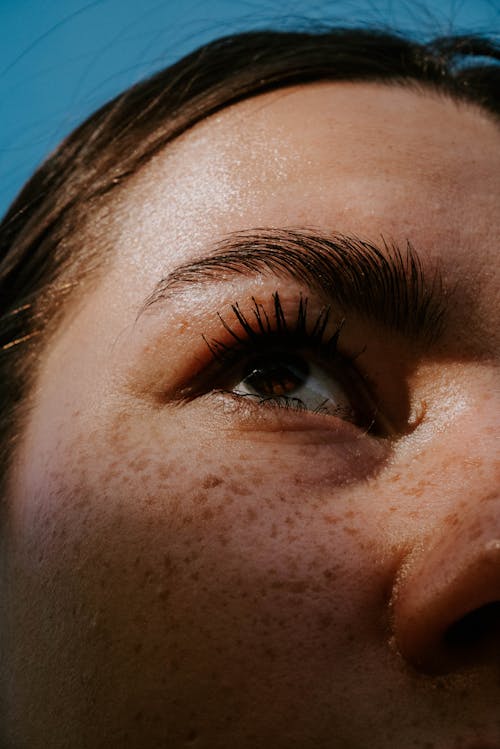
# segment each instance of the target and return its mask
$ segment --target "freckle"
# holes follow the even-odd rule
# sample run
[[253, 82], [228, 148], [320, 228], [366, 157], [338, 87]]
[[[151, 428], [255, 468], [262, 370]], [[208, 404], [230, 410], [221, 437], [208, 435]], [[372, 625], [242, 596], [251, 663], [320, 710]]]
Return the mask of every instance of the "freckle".
[[251, 491], [242, 485], [233, 481], [228, 484], [228, 490], [237, 496], [248, 496]]
[[482, 528], [480, 523], [476, 523], [470, 528], [469, 535], [468, 533], [469, 537], [470, 540], [474, 540], [478, 538], [482, 533]]
[[169, 670], [173, 672], [173, 673], [178, 672], [180, 667], [179, 662], [176, 658], [171, 658], [169, 666]]
[[167, 554], [163, 554], [163, 565], [165, 569], [169, 571], [173, 570], [175, 565], [174, 564], [171, 557]]
[[496, 492], [492, 492], [487, 494], [483, 497], [480, 500], [481, 503], [485, 503], [498, 498], [498, 493]]
[[201, 514], [202, 518], [206, 520], [212, 520], [214, 517], [214, 510], [209, 507], [205, 508]]
[[288, 589], [291, 593], [298, 594], [302, 593], [306, 591], [308, 587], [307, 583], [303, 581], [293, 581], [289, 584]]
[[318, 625], [319, 629], [322, 630], [329, 629], [332, 625], [333, 621], [333, 617], [330, 615], [324, 615], [319, 618]]
[[331, 515], [324, 515], [323, 518], [324, 519], [326, 523], [331, 524], [333, 525], [338, 523], [338, 517]]
[[198, 732], [194, 729], [192, 729], [189, 733], [187, 737], [187, 743], [189, 744], [193, 744], [198, 741], [199, 736]]
[[158, 598], [162, 601], [166, 601], [169, 597], [170, 595], [170, 591], [166, 588], [162, 586], [162, 587], [158, 588], [157, 593]]
[[209, 474], [203, 481], [202, 484], [203, 488], [207, 489], [214, 488], [218, 486], [222, 483], [222, 479], [213, 474]]
[[143, 648], [143, 643], [141, 642], [139, 642], [135, 644], [133, 649], [135, 654], [137, 654], [141, 652]]
[[272, 524], [271, 532], [270, 534], [271, 538], [276, 538], [278, 534], [277, 529], [277, 527], [275, 523]]
[[251, 507], [248, 507], [246, 511], [246, 517], [248, 522], [253, 522], [255, 521], [257, 517], [257, 513], [255, 509]]
[[326, 579], [330, 581], [334, 581], [335, 580], [337, 576], [335, 572], [331, 569], [327, 569], [323, 571], [323, 575]]
[[79, 499], [74, 501], [73, 504], [74, 508], [82, 509], [89, 506], [90, 504], [90, 498], [88, 495], [84, 495], [79, 497]]
[[413, 489], [406, 492], [407, 496], [413, 497], [416, 498], [421, 497], [426, 489], [426, 485], [421, 485]]
[[152, 460], [142, 457], [144, 458], [138, 458], [132, 461], [131, 466], [137, 473], [144, 472], [150, 465]]
[[194, 496], [194, 502], [198, 504], [205, 504], [208, 500], [208, 494], [203, 492], [204, 493], [199, 493]]
[[165, 480], [170, 477], [171, 473], [171, 471], [168, 467], [164, 465], [160, 465], [158, 468], [158, 473], [161, 479]]
[[358, 535], [358, 531], [356, 528], [350, 527], [344, 527], [345, 532], [350, 535], [353, 536], [354, 536]]

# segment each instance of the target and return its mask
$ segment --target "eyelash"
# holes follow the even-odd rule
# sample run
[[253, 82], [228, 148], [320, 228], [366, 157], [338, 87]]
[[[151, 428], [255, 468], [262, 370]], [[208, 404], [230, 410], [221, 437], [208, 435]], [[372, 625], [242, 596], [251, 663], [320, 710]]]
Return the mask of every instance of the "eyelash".
[[294, 327], [290, 327], [289, 318], [291, 314], [284, 311], [279, 294], [275, 292], [272, 296], [273, 315], [269, 315], [264, 305], [260, 304], [252, 297], [252, 322], [242, 311], [238, 303], [231, 304], [231, 309], [242, 331], [237, 333], [218, 312], [218, 316], [222, 326], [234, 342], [229, 346], [220, 340], [203, 338], [215, 361], [228, 365], [228, 361], [245, 351], [252, 353], [257, 349], [261, 350], [274, 347], [276, 343], [292, 345], [297, 348], [306, 346], [321, 354], [324, 361], [333, 360], [337, 354], [339, 336], [345, 321], [343, 319], [330, 337], [326, 337], [331, 311], [329, 306], [321, 308], [312, 327], [308, 323], [309, 315], [308, 298], [300, 295]]
[[[360, 409], [358, 403], [354, 408], [359, 426], [370, 432], [377, 431], [376, 408], [371, 397], [366, 398], [366, 391], [369, 386], [367, 379], [352, 364], [361, 352], [352, 357], [339, 352], [339, 339], [345, 324], [344, 319], [332, 326], [330, 306], [324, 306], [317, 312], [311, 313], [307, 297], [300, 295], [294, 309], [293, 305], [283, 307], [279, 293], [275, 291], [272, 295], [268, 308], [251, 296], [252, 305], [248, 313], [243, 312], [237, 301], [230, 307], [236, 321], [232, 325], [218, 312], [218, 317], [225, 334], [224, 338], [209, 338], [203, 334], [203, 339], [211, 354], [212, 362], [203, 372], [204, 390], [209, 390], [206, 386], [207, 378], [211, 383], [211, 390], [239, 400], [248, 398], [258, 405], [301, 411], [309, 411], [301, 400], [288, 396], [265, 397], [258, 395], [238, 393], [216, 386], [222, 378], [228, 379], [228, 371], [247, 356], [254, 356], [277, 349], [294, 352], [303, 351], [313, 355], [325, 367], [339, 369], [333, 373], [341, 383], [345, 379], [348, 394], [353, 391], [353, 380], [357, 381], [357, 398], [362, 399], [361, 390], [365, 390], [365, 400], [370, 401], [370, 408], [366, 402]], [[344, 410], [340, 406], [336, 415], [348, 420]], [[323, 413], [321, 407], [314, 412]]]

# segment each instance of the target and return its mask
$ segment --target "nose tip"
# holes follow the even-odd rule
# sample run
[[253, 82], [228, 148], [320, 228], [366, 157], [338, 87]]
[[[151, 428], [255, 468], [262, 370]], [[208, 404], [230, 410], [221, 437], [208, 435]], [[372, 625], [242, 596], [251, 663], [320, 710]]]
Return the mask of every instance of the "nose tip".
[[486, 527], [472, 542], [466, 535], [456, 534], [436, 540], [430, 548], [423, 547], [407, 557], [393, 591], [392, 605], [394, 636], [399, 653], [417, 670], [430, 674], [442, 674], [482, 662], [495, 662], [500, 668], [500, 536], [491, 538], [491, 528]]

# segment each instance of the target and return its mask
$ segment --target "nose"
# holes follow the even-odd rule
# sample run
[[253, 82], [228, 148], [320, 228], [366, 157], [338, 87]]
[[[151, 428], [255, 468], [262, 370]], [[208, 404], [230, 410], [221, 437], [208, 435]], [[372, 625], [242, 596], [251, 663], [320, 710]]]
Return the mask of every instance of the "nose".
[[456, 510], [441, 521], [404, 560], [394, 586], [391, 604], [394, 640], [399, 653], [417, 670], [431, 674], [447, 673], [483, 661], [500, 665], [500, 494], [496, 491], [471, 492], [465, 491], [466, 497], [455, 505]]
[[401, 656], [417, 670], [430, 674], [443, 674], [482, 664], [492, 665], [500, 671], [500, 464], [495, 447], [498, 443], [498, 403], [496, 379], [481, 381], [483, 395], [472, 391], [473, 378], [469, 372], [461, 392], [469, 392], [472, 406], [462, 409], [459, 419], [450, 419], [433, 448], [418, 454], [418, 476], [425, 475], [425, 485], [431, 488], [419, 497], [422, 507], [421, 517], [425, 527], [411, 529], [407, 554], [400, 565], [393, 586], [391, 601], [391, 615], [394, 643]]
[[475, 539], [470, 537], [461, 525], [460, 530], [445, 537], [436, 539], [431, 547], [424, 547], [407, 559], [393, 596], [393, 621], [395, 641], [401, 655], [417, 669], [430, 674], [444, 673], [466, 667], [479, 660], [495, 659], [500, 667], [500, 532], [485, 527]]

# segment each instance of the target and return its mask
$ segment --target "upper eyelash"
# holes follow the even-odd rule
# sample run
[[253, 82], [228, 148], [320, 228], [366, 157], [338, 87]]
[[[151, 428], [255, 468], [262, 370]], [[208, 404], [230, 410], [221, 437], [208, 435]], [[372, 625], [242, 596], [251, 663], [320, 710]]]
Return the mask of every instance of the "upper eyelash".
[[[258, 302], [255, 297], [251, 297], [252, 307], [245, 313], [237, 301], [230, 306], [236, 322], [229, 324], [219, 311], [217, 316], [229, 339], [202, 337], [212, 356], [212, 364], [205, 365], [179, 394], [181, 400], [191, 400], [198, 394], [205, 393], [209, 390], [237, 398], [257, 398], [261, 404], [278, 405], [278, 399], [272, 397], [267, 398], [251, 394], [238, 394], [221, 386], [221, 379], [227, 379], [234, 367], [246, 356], [251, 356], [266, 349], [285, 348], [302, 349], [316, 355], [323, 364], [339, 368], [338, 375], [348, 374], [349, 378], [353, 376], [373, 393], [374, 388], [368, 377], [356, 367], [349, 371], [355, 361], [365, 349], [358, 350], [354, 354], [338, 351], [339, 338], [346, 322], [344, 318], [332, 325], [331, 305], [327, 305], [312, 313], [307, 296], [299, 295], [295, 311], [290, 307], [284, 308], [278, 290], [271, 295], [271, 305], [266, 305]], [[280, 397], [279, 402], [280, 407], [309, 411], [299, 399]], [[377, 404], [368, 414], [363, 413], [363, 407], [359, 411], [360, 416], [367, 416], [364, 433], [371, 431], [376, 422], [378, 408]]]
[[253, 295], [252, 297], [251, 320], [249, 315], [244, 313], [237, 302], [231, 304], [231, 309], [241, 330], [236, 331], [218, 312], [218, 316], [222, 326], [235, 343], [228, 344], [217, 338], [208, 339], [204, 334], [203, 338], [215, 361], [225, 363], [251, 344], [260, 345], [267, 339], [289, 340], [295, 344], [301, 343], [311, 348], [319, 348], [324, 359], [334, 358], [337, 353], [339, 337], [345, 322], [343, 318], [330, 336], [326, 337], [326, 331], [329, 325], [332, 310], [329, 305], [321, 308], [312, 326], [308, 325], [309, 312], [308, 298], [300, 294], [295, 320], [290, 321], [291, 313], [285, 314], [278, 291], [272, 293], [272, 314], [270, 315], [263, 304], [259, 304]]

